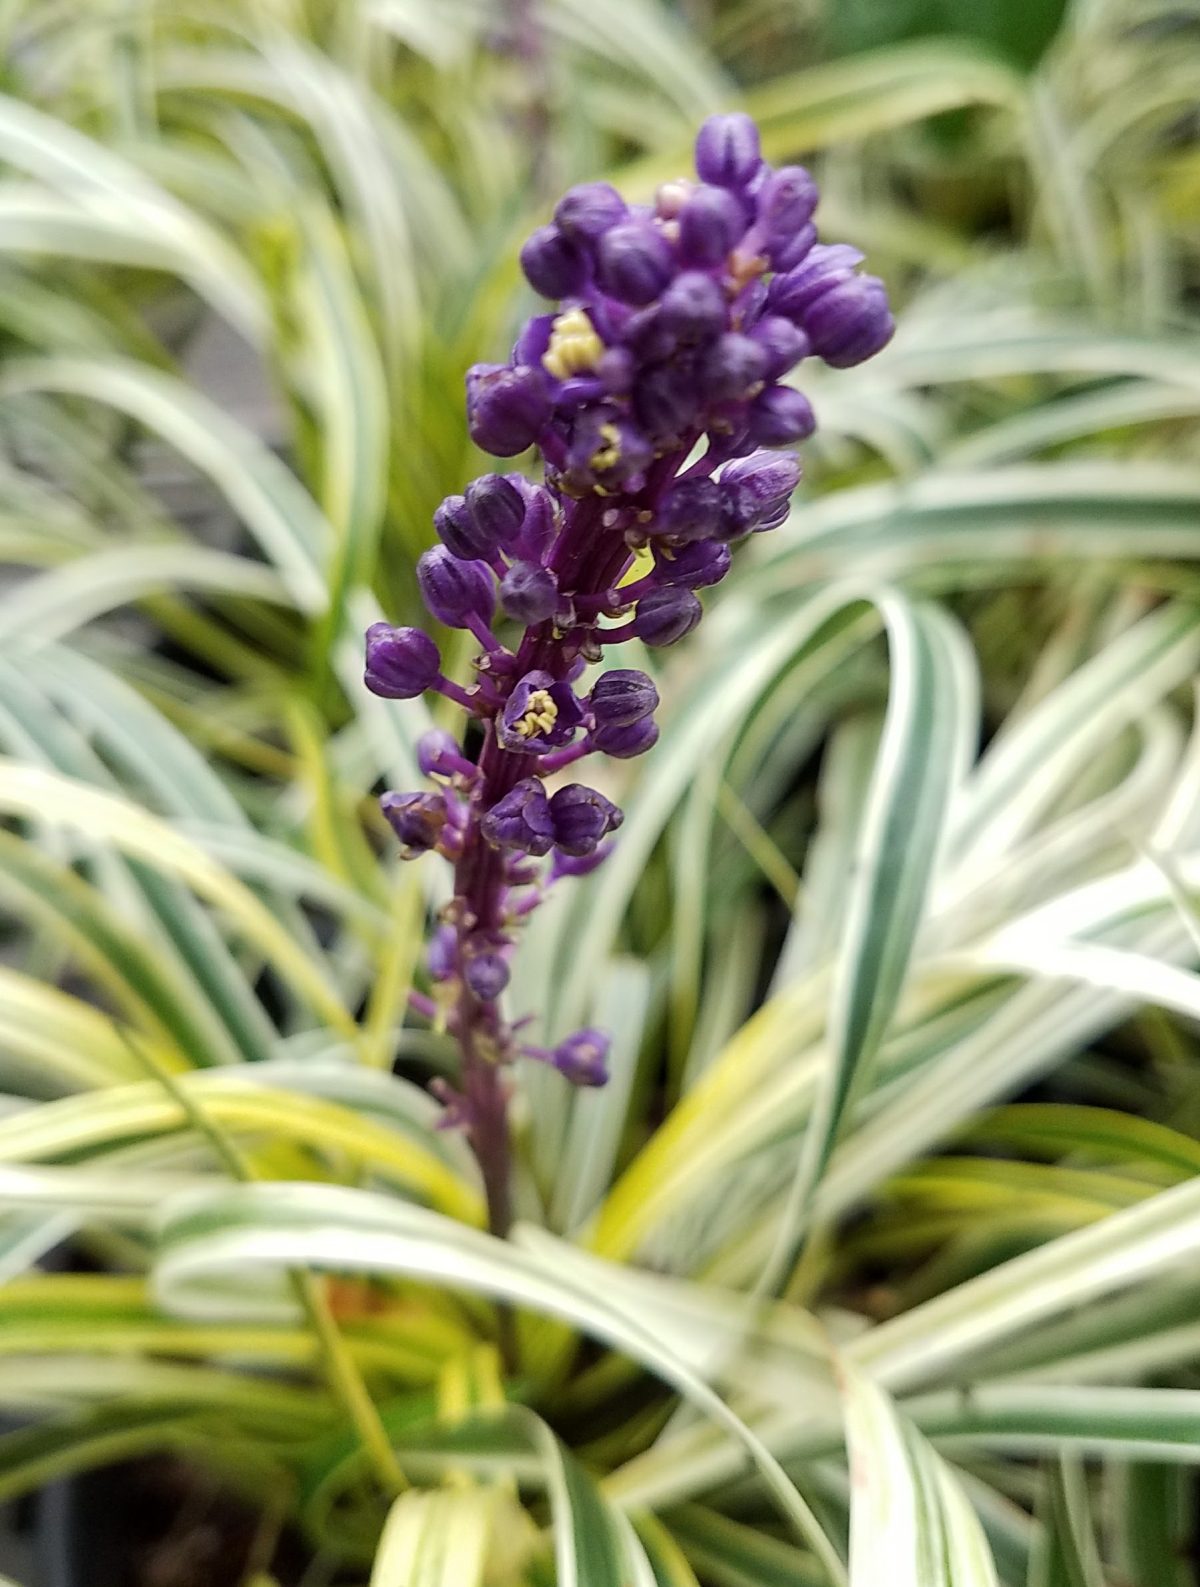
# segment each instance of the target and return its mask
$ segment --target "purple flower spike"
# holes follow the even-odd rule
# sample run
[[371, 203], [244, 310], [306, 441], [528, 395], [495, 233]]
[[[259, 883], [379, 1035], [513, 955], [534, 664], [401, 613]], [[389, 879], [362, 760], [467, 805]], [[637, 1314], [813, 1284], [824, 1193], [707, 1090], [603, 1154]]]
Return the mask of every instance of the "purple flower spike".
[[633, 220], [614, 227], [602, 238], [599, 251], [599, 279], [605, 291], [621, 302], [636, 306], [643, 306], [656, 298], [671, 276], [673, 263], [670, 249], [665, 239], [649, 222]]
[[639, 721], [625, 725], [610, 725], [597, 728], [590, 736], [591, 747], [614, 758], [625, 759], [636, 757], [652, 748], [659, 738], [659, 728], [652, 718], [646, 717]]
[[533, 671], [521, 678], [514, 687], [496, 724], [497, 738], [504, 749], [529, 754], [542, 754], [568, 744], [583, 719], [583, 708], [567, 682], [554, 679], [549, 672]]
[[655, 578], [661, 586], [677, 586], [693, 590], [714, 585], [724, 578], [730, 567], [732, 558], [728, 545], [715, 540], [692, 542], [669, 553], [657, 554], [655, 564]]
[[845, 368], [862, 362], [880, 351], [892, 337], [895, 328], [883, 283], [873, 276], [858, 276], [833, 286], [814, 301], [804, 312], [804, 325], [816, 353], [831, 367]]
[[762, 165], [758, 127], [749, 116], [741, 113], [712, 116], [705, 121], [696, 139], [695, 156], [697, 172], [704, 181], [728, 188], [742, 188], [750, 182]]
[[593, 687], [589, 700], [592, 715], [597, 727], [624, 727], [649, 717], [659, 706], [659, 694], [653, 682], [646, 673], [636, 669], [612, 669], [602, 674]]
[[549, 809], [554, 831], [554, 845], [566, 855], [581, 857], [593, 853], [603, 838], [620, 826], [624, 816], [619, 808], [598, 792], [580, 784], [571, 784], [557, 791], [549, 801]]
[[485, 563], [478, 561], [459, 561], [445, 546], [436, 546], [422, 554], [417, 563], [417, 578], [425, 604], [433, 616], [448, 626], [461, 628], [490, 623], [495, 607], [495, 590], [493, 577]]
[[559, 596], [556, 578], [551, 570], [534, 563], [518, 561], [509, 568], [501, 582], [500, 593], [502, 607], [509, 617], [527, 626], [539, 624], [553, 615], [559, 603]]
[[589, 272], [587, 258], [578, 243], [563, 233], [558, 226], [541, 227], [531, 235], [521, 250], [520, 263], [531, 286], [541, 295], [550, 299], [558, 299], [578, 293], [586, 281]]
[[516, 366], [477, 364], [469, 370], [466, 377], [468, 424], [472, 439], [484, 451], [497, 456], [516, 456], [533, 444], [550, 413], [550, 401], [545, 378], [540, 369], [523, 365]]
[[437, 846], [448, 818], [447, 799], [441, 793], [402, 793], [390, 791], [381, 795], [380, 804], [382, 811], [402, 845], [402, 858], [411, 859], [428, 852]]
[[582, 1086], [596, 1087], [604, 1085], [608, 1079], [607, 1060], [610, 1048], [610, 1038], [602, 1031], [592, 1028], [585, 1028], [573, 1033], [556, 1046], [550, 1054], [550, 1063], [573, 1083]]
[[495, 846], [535, 856], [546, 855], [554, 844], [554, 827], [545, 790], [539, 779], [530, 777], [519, 782], [483, 816], [481, 826], [484, 837]]
[[403, 699], [414, 698], [436, 685], [440, 677], [440, 656], [434, 641], [419, 628], [394, 626], [378, 621], [369, 627], [366, 634], [366, 664], [364, 680], [368, 689], [382, 698]]
[[628, 213], [626, 204], [619, 193], [609, 184], [596, 182], [577, 185], [569, 190], [560, 201], [555, 211], [555, 219], [560, 230], [567, 237], [587, 245], [597, 243], [603, 234], [623, 220]]
[[669, 587], [652, 591], [639, 601], [631, 632], [651, 647], [664, 647], [676, 643], [698, 624], [702, 615], [702, 607], [697, 597], [688, 589]]
[[744, 218], [741, 206], [733, 195], [722, 187], [707, 185], [694, 189], [679, 212], [679, 258], [689, 266], [710, 267], [721, 263], [731, 251], [744, 230]]

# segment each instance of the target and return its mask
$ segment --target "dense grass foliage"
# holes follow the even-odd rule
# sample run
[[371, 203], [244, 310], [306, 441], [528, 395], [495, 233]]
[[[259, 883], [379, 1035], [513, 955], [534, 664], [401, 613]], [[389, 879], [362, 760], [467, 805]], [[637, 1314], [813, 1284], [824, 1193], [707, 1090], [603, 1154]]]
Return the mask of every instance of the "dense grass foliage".
[[[919, 8], [876, 49], [867, 6], [764, 0], [670, 7], [647, 0], [193, 0], [16, 0], [0, 9], [7, 64], [0, 120], [0, 896], [5, 922], [0, 1014], [0, 1406], [29, 1424], [0, 1438], [0, 1496], [137, 1453], [179, 1452], [298, 1531], [324, 1579], [386, 1587], [755, 1587], [848, 1580], [855, 1587], [1183, 1587], [1193, 1533], [1200, 1426], [1200, 1096], [1193, 1029], [1200, 1014], [1200, 724], [1196, 721], [1200, 232], [1200, 8], [1191, 0], [1076, 0], [1043, 53], [953, 31], [955, 7]], [[681, 167], [699, 118], [730, 103], [754, 111], [772, 159], [806, 159], [821, 175], [828, 228], [865, 249], [902, 308], [896, 342], [866, 368], [806, 383], [822, 422], [789, 524], [741, 553], [702, 630], [659, 666], [663, 742], [613, 789], [629, 813], [609, 864], [542, 910], [519, 959], [512, 1006], [543, 1014], [549, 1040], [594, 1019], [614, 1030], [612, 1083], [585, 1096], [530, 1064], [517, 1092], [519, 1226], [509, 1244], [486, 1236], [472, 1162], [425, 1088], [452, 1060], [446, 1039], [405, 1011], [439, 877], [395, 861], [372, 790], [411, 785], [426, 706], [375, 701], [361, 688], [361, 629], [414, 614], [413, 568], [438, 501], [478, 470], [463, 437], [461, 373], [500, 354], [522, 309], [515, 245], [566, 181], [604, 174], [638, 197]], [[517, 1335], [516, 1370], [501, 1368], [502, 1309]], [[80, 1272], [42, 1269], [66, 1241]]]

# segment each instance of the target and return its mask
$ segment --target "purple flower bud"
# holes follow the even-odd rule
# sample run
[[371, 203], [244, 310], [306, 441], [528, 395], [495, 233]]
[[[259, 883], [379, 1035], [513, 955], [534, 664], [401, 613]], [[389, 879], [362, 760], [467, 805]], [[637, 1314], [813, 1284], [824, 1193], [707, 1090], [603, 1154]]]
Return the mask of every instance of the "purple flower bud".
[[473, 952], [466, 960], [463, 967], [463, 977], [474, 996], [482, 1001], [493, 1001], [501, 995], [509, 983], [510, 975], [509, 967], [502, 955], [494, 951]]
[[469, 369], [466, 377], [468, 424], [472, 438], [481, 449], [498, 456], [514, 456], [532, 445], [549, 416], [550, 404], [546, 381], [541, 369], [523, 365], [516, 366], [478, 364]]
[[624, 816], [620, 809], [598, 792], [580, 784], [571, 784], [557, 791], [548, 803], [553, 826], [555, 846], [564, 853], [573, 856], [584, 856], [592, 853], [607, 834], [620, 826]]
[[742, 113], [710, 116], [702, 125], [697, 136], [695, 148], [695, 167], [702, 180], [728, 188], [743, 187], [757, 172], [762, 162], [758, 129], [751, 117]]
[[513, 474], [506, 477], [522, 497], [524, 506], [524, 518], [520, 534], [510, 550], [523, 560], [540, 561], [549, 550], [558, 531], [558, 524], [554, 502], [548, 491], [519, 474]]
[[656, 298], [671, 277], [673, 266], [671, 250], [660, 232], [651, 223], [634, 220], [615, 226], [603, 236], [599, 250], [599, 279], [604, 290], [619, 301], [636, 306], [644, 305]]
[[864, 258], [859, 250], [845, 244], [825, 245], [817, 244], [809, 250], [803, 262], [772, 279], [768, 291], [767, 304], [770, 312], [792, 319], [800, 319], [812, 302], [832, 287], [852, 278], [856, 267]]
[[767, 372], [767, 354], [755, 339], [736, 332], [728, 332], [718, 337], [706, 354], [702, 366], [702, 379], [706, 396], [716, 401], [737, 400], [747, 397], [755, 387], [760, 386]]
[[420, 771], [427, 776], [437, 775], [448, 777], [459, 771], [466, 762], [459, 745], [453, 736], [441, 729], [431, 729], [420, 736], [417, 745], [417, 758]]
[[631, 352], [625, 347], [613, 347], [607, 349], [597, 364], [596, 373], [606, 391], [614, 395], [626, 395], [632, 386], [636, 371], [636, 362]]
[[423, 631], [413, 627], [394, 627], [384, 622], [376, 622], [369, 627], [365, 635], [366, 662], [364, 681], [369, 691], [384, 698], [407, 699], [416, 697], [434, 685], [440, 677], [440, 657], [436, 643]]
[[555, 218], [560, 231], [570, 239], [586, 244], [595, 244], [606, 231], [623, 220], [628, 212], [624, 199], [611, 185], [599, 182], [578, 185], [568, 190], [556, 207]]
[[891, 339], [895, 328], [883, 282], [872, 276], [857, 276], [832, 286], [818, 297], [804, 312], [803, 322], [815, 352], [833, 367], [845, 368], [862, 362], [876, 353]]
[[721, 289], [711, 277], [700, 272], [690, 271], [678, 275], [663, 292], [658, 309], [658, 321], [663, 329], [683, 342], [702, 342], [712, 339], [724, 329], [726, 324], [726, 303]]
[[623, 759], [632, 758], [649, 750], [658, 740], [659, 728], [652, 718], [647, 717], [637, 722], [625, 725], [615, 725], [598, 728], [590, 735], [590, 742], [593, 748], [614, 758]]
[[780, 501], [787, 502], [799, 483], [802, 471], [799, 461], [794, 455], [771, 452], [755, 452], [724, 466], [719, 486], [728, 501], [735, 498], [744, 503], [748, 516], [752, 518], [776, 507]]
[[552, 571], [535, 563], [518, 561], [509, 568], [501, 581], [500, 592], [501, 606], [510, 618], [527, 626], [540, 623], [552, 616], [559, 603], [559, 597], [557, 581]]
[[379, 806], [402, 845], [402, 858], [411, 859], [436, 848], [447, 819], [448, 809], [446, 798], [440, 793], [403, 793], [388, 791], [381, 796]]
[[444, 546], [435, 546], [422, 554], [417, 563], [417, 579], [425, 604], [433, 616], [450, 627], [469, 628], [473, 621], [487, 625], [491, 621], [495, 605], [494, 579], [486, 564], [480, 561], [460, 561]]
[[783, 166], [768, 176], [758, 196], [757, 210], [758, 224], [768, 248], [773, 244], [791, 238], [809, 222], [818, 202], [819, 194], [816, 184], [808, 171], [800, 166]]
[[793, 321], [780, 315], [768, 315], [759, 321], [750, 332], [750, 337], [762, 350], [765, 360], [765, 378], [773, 381], [785, 374], [811, 351], [809, 337]]
[[440, 925], [435, 930], [431, 938], [427, 952], [427, 963], [431, 979], [436, 982], [444, 982], [453, 978], [457, 971], [457, 933], [451, 925]]
[[816, 427], [816, 420], [807, 398], [793, 388], [782, 385], [772, 385], [759, 394], [751, 406], [749, 417], [749, 437], [756, 446], [783, 446], [811, 435]]
[[705, 185], [696, 189], [690, 194], [679, 215], [679, 257], [685, 265], [704, 267], [717, 265], [725, 259], [745, 230], [745, 223], [742, 207], [734, 196], [722, 187]]
[[677, 586], [693, 590], [713, 585], [719, 582], [729, 570], [732, 558], [729, 546], [714, 540], [703, 540], [684, 545], [668, 555], [664, 553], [656, 555], [656, 578], [661, 586]]
[[720, 522], [723, 504], [722, 493], [714, 481], [703, 476], [677, 481], [668, 494], [660, 503], [654, 519], [647, 527], [647, 532], [653, 536], [681, 542], [706, 539], [715, 532]]
[[604, 1032], [591, 1028], [585, 1028], [573, 1033], [556, 1046], [550, 1054], [551, 1064], [574, 1084], [594, 1087], [604, 1085], [608, 1079], [607, 1059], [611, 1043], [609, 1037]]
[[466, 560], [489, 556], [493, 549], [481, 532], [462, 495], [456, 494], [446, 497], [433, 514], [434, 528], [440, 539], [455, 557]]
[[637, 669], [613, 669], [604, 673], [597, 679], [590, 696], [591, 711], [597, 727], [623, 727], [640, 721], [652, 715], [659, 703], [658, 691], [647, 674]]
[[804, 260], [813, 248], [817, 239], [816, 227], [810, 222], [784, 239], [772, 244], [769, 251], [771, 265], [776, 272], [790, 271]]
[[584, 712], [569, 683], [555, 678], [548, 672], [536, 670], [524, 675], [514, 687], [496, 724], [497, 739], [504, 749], [527, 754], [541, 754], [568, 744], [583, 719]]
[[639, 600], [632, 632], [650, 647], [661, 647], [673, 644], [690, 632], [700, 621], [703, 610], [698, 599], [690, 590], [679, 587], [655, 589]]
[[547, 854], [554, 843], [554, 826], [550, 815], [548, 798], [541, 782], [531, 776], [519, 782], [483, 816], [481, 826], [484, 837], [495, 846], [537, 856]]
[[647, 371], [636, 383], [633, 396], [635, 414], [639, 425], [647, 434], [661, 442], [682, 437], [697, 421], [700, 402], [704, 393], [699, 389], [694, 373], [684, 365], [665, 363]]
[[536, 292], [549, 299], [558, 299], [578, 293], [587, 281], [588, 267], [586, 256], [576, 241], [565, 235], [556, 225], [540, 227], [532, 234], [521, 249], [520, 262], [526, 277]]
[[465, 494], [466, 507], [478, 527], [480, 541], [488, 546], [488, 551], [474, 554], [486, 560], [490, 559], [497, 547], [510, 550], [520, 535], [525, 515], [525, 502], [521, 493], [510, 480], [496, 473], [487, 473], [468, 484]]

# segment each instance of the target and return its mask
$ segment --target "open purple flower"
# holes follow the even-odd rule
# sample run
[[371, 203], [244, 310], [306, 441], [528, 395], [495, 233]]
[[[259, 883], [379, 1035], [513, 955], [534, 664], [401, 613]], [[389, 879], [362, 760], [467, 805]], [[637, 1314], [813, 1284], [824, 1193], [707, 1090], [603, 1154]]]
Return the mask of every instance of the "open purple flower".
[[526, 674], [515, 684], [496, 725], [497, 740], [506, 749], [527, 754], [540, 755], [568, 744], [583, 720], [584, 712], [569, 683], [554, 678], [550, 673], [538, 670]]

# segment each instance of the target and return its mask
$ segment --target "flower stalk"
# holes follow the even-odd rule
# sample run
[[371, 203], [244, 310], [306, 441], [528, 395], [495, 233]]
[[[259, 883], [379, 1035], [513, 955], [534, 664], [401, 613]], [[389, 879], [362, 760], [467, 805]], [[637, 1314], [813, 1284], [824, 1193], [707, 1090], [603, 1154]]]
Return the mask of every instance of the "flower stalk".
[[[367, 687], [398, 700], [436, 689], [477, 722], [483, 740], [476, 759], [446, 733], [427, 734], [418, 753], [433, 790], [384, 794], [382, 806], [408, 858], [436, 850], [454, 866], [454, 893], [430, 944], [429, 973], [463, 1062], [458, 1087], [442, 1086], [446, 1124], [464, 1128], [479, 1164], [492, 1232], [504, 1237], [513, 1221], [508, 1076], [518, 1055], [547, 1061], [577, 1085], [598, 1085], [606, 1079], [607, 1039], [589, 1027], [548, 1048], [519, 1043], [504, 999], [520, 926], [551, 886], [602, 864], [623, 813], [599, 791], [561, 776], [593, 754], [629, 760], [655, 745], [658, 690], [645, 672], [612, 664], [630, 638], [657, 649], [682, 640], [703, 615], [697, 592], [726, 576], [737, 543], [782, 523], [801, 471], [787, 447], [811, 434], [816, 422], [804, 394], [782, 378], [810, 355], [840, 368], [863, 360], [884, 346], [894, 329], [881, 282], [859, 274], [856, 250], [818, 243], [812, 221], [818, 191], [804, 168], [767, 166], [750, 118], [729, 114], [705, 122], [695, 146], [699, 180], [666, 183], [651, 206], [631, 206], [602, 182], [572, 188], [521, 251], [529, 284], [558, 307], [527, 322], [507, 364], [475, 366], [467, 375], [468, 428], [480, 448], [502, 458], [537, 448], [543, 478], [487, 473], [444, 502], [434, 518], [439, 541], [417, 564], [421, 593], [434, 619], [471, 633], [479, 646], [470, 687], [446, 679], [435, 642], [420, 629], [374, 625], [367, 635]], [[650, 570], [624, 583], [638, 554]]]

